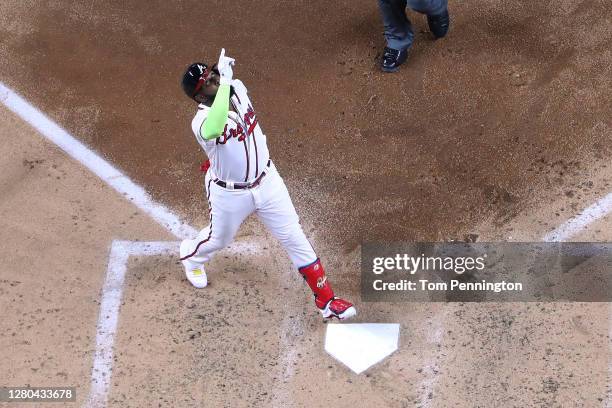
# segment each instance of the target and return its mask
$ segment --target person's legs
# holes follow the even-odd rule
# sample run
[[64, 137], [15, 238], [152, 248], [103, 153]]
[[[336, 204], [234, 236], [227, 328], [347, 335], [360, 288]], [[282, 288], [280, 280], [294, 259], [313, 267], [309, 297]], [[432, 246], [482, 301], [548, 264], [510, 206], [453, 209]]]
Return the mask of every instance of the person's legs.
[[407, 0], [408, 7], [420, 13], [428, 15], [438, 15], [444, 12], [447, 8], [448, 0]]
[[299, 219], [285, 185], [273, 165], [261, 185], [252, 190], [256, 208], [256, 213], [259, 218], [272, 234], [280, 241], [294, 265], [299, 271], [313, 292], [315, 299], [315, 303], [325, 317], [337, 317], [343, 320], [356, 314], [355, 308], [348, 302], [335, 297], [322, 265], [301, 227]]
[[450, 19], [448, 11], [448, 0], [408, 0], [408, 6], [412, 9], [416, 11], [427, 15], [427, 19], [430, 30], [436, 38], [442, 38], [447, 34], [450, 23]]
[[379, 0], [378, 2], [384, 25], [384, 33], [387, 44], [383, 52], [381, 63], [381, 69], [386, 72], [394, 72], [398, 70], [400, 65], [407, 60], [408, 50], [412, 44], [414, 36], [411, 24], [406, 14], [406, 0]]
[[182, 241], [180, 248], [180, 256], [188, 279], [195, 287], [203, 287], [207, 285], [207, 279], [203, 267], [204, 263], [210, 260], [216, 251], [222, 249], [231, 243], [244, 219], [254, 211], [254, 204], [252, 196], [247, 190], [227, 190], [213, 183], [207, 174], [206, 183], [210, 210], [210, 224], [200, 232], [195, 239]]
[[405, 50], [411, 47], [414, 36], [411, 25], [406, 13], [406, 0], [378, 0], [379, 8], [382, 16], [384, 27], [384, 33], [387, 43], [387, 47], [397, 50]]
[[261, 184], [256, 188], [251, 190], [254, 198], [257, 216], [270, 231], [281, 243], [288, 254], [293, 264], [297, 268], [313, 263], [317, 258], [315, 251], [302, 230], [299, 219], [283, 180], [272, 165]]

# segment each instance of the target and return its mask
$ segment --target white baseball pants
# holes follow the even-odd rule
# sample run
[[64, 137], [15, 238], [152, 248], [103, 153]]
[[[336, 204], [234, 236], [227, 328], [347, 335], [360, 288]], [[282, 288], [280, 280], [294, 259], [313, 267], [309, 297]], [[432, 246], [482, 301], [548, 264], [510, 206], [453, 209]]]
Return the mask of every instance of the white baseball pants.
[[250, 189], [232, 190], [226, 189], [214, 183], [211, 179], [210, 171], [206, 174], [205, 182], [210, 208], [210, 224], [200, 232], [195, 239], [183, 241], [181, 259], [187, 259], [195, 265], [202, 265], [211, 259], [215, 252], [229, 245], [233, 240], [241, 224], [250, 214], [255, 213], [272, 234], [279, 240], [296, 268], [313, 263], [317, 258], [312, 246], [305, 236], [300, 224], [299, 219], [283, 180], [277, 171], [272, 162], [267, 173], [263, 178], [258, 186]]

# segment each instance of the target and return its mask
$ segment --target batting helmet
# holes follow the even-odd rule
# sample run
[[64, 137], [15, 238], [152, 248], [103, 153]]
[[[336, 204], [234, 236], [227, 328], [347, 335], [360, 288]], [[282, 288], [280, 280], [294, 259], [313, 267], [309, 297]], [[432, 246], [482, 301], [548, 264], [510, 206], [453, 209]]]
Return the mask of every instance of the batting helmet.
[[193, 99], [199, 89], [202, 86], [203, 82], [208, 75], [209, 69], [205, 63], [197, 62], [190, 65], [187, 69], [183, 76], [182, 83], [182, 87], [187, 96]]

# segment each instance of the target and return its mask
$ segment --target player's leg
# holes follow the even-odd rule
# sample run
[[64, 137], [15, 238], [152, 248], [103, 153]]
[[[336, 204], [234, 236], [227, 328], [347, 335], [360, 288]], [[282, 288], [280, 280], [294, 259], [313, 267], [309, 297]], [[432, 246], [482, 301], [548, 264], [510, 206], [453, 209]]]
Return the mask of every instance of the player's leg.
[[315, 298], [315, 303], [325, 318], [334, 317], [345, 319], [355, 315], [356, 311], [351, 303], [335, 296], [330, 284], [327, 279], [324, 269], [312, 246], [306, 237], [299, 222], [299, 218], [296, 212], [284, 182], [273, 166], [263, 183], [257, 188], [252, 190], [256, 205], [256, 213], [261, 221], [281, 243], [287, 252], [291, 260], [311, 289]]
[[416, 11], [427, 15], [427, 19], [430, 30], [436, 38], [443, 38], [447, 33], [449, 28], [450, 20], [448, 9], [448, 0], [408, 0], [409, 7]]
[[204, 264], [210, 260], [215, 252], [229, 245], [233, 240], [240, 226], [246, 217], [254, 211], [254, 204], [252, 196], [245, 190], [227, 190], [213, 183], [206, 176], [207, 195], [209, 203], [210, 224], [199, 233], [195, 238], [182, 241], [180, 248], [180, 257], [188, 280], [196, 287], [200, 288], [206, 286], [208, 282], [204, 268]]
[[398, 70], [400, 65], [406, 60], [408, 51], [412, 44], [414, 36], [411, 24], [406, 14], [406, 0], [378, 0], [379, 8], [382, 16], [384, 27], [384, 33], [387, 44], [383, 52], [383, 56], [381, 62], [381, 68], [387, 72], [394, 72]]

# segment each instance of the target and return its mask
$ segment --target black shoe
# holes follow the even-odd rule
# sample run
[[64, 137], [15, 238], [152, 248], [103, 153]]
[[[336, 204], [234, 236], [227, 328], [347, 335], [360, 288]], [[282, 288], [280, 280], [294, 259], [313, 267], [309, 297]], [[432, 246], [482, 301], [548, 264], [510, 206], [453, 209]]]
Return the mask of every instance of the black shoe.
[[408, 53], [407, 49], [402, 50], [398, 50], [387, 47], [385, 47], [383, 54], [381, 65], [381, 69], [386, 72], [396, 72], [399, 68], [400, 65], [406, 61]]
[[430, 31], [432, 32], [436, 39], [446, 36], [448, 31], [450, 22], [450, 17], [447, 9], [442, 14], [436, 15], [428, 15], [427, 19]]

